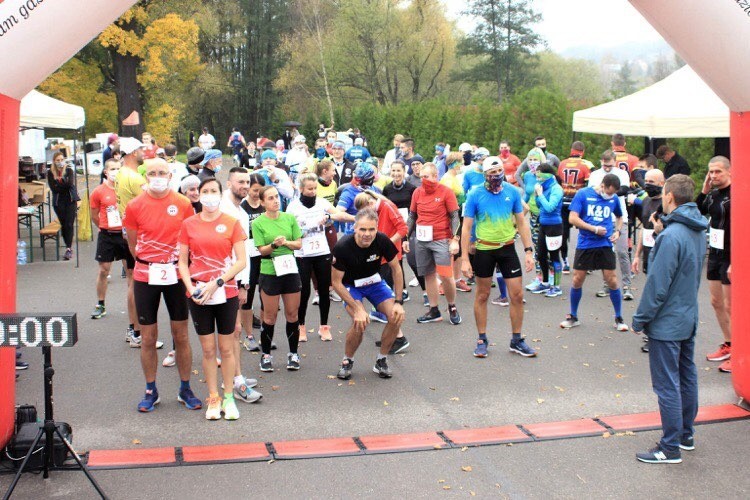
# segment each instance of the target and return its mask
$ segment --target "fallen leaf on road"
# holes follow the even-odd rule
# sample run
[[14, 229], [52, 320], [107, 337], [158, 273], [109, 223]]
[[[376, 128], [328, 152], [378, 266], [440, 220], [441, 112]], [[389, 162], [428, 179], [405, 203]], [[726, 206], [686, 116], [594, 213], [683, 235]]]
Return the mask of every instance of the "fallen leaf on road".
[[619, 373], [614, 376], [618, 379], [620, 379], [624, 378], [624, 375]]
[[198, 373], [198, 370], [194, 370], [191, 372], [195, 375], [198, 375], [199, 371]]
[[133, 438], [132, 443], [132, 444], [137, 445], [139, 445], [143, 443], [138, 439], [134, 439]]
[[343, 383], [338, 383], [337, 386], [339, 387], [343, 386]]
[[588, 345], [593, 347], [594, 346], [596, 345], [593, 343], [588, 343]]
[[470, 490], [469, 492], [471, 496], [476, 496], [476, 493], [475, 492]]
[[540, 404], [544, 403], [545, 400], [544, 399], [538, 398], [537, 401], [538, 404]]
[[314, 327], [313, 329], [309, 329], [308, 332], [309, 333], [313, 333], [315, 332]]
[[583, 363], [583, 366], [588, 367], [591, 365], [588, 363]]
[[353, 386], [356, 385], [355, 381], [350, 380], [348, 383], [349, 386]]
[[440, 484], [445, 483], [445, 480], [443, 479], [439, 479], [438, 482]]
[[612, 435], [608, 432], [606, 432], [602, 434], [602, 437], [605, 438], [610, 438]]
[[472, 472], [472, 466], [462, 466], [461, 469], [464, 472]]
[[462, 452], [468, 451], [466, 450], [470, 449], [466, 446], [463, 447], [459, 450]]
[[267, 462], [268, 464], [272, 464], [276, 462], [276, 460], [274, 459], [272, 459]]
[[563, 345], [562, 348], [564, 349], [568, 349], [568, 346], [567, 345]]
[[434, 391], [437, 389], [434, 387], [429, 387], [430, 390]]
[[565, 389], [564, 388], [559, 386], [555, 386], [556, 389], [560, 392], [565, 392]]
[[450, 490], [451, 488], [451, 486], [447, 485], [443, 486], [443, 489], [446, 490]]
[[615, 396], [616, 398], [620, 398], [622, 396], [620, 394], [616, 394]]
[[383, 404], [385, 406], [389, 406], [389, 403], [386, 401], [384, 401]]
[[270, 388], [274, 391], [276, 391], [281, 387], [279, 386], [273, 386]]
[[333, 375], [327, 375], [327, 378], [330, 379], [334, 379], [337, 377]]
[[450, 401], [460, 401], [460, 398], [456, 397], [452, 397], [451, 399], [450, 397]]

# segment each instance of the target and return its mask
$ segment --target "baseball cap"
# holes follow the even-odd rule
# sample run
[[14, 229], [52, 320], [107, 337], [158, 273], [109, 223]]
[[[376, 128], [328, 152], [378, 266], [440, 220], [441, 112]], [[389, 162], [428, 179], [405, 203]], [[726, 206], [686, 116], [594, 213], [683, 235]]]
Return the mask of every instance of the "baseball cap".
[[271, 150], [267, 150], [262, 153], [261, 157], [261, 161], [264, 161], [268, 159], [272, 159], [277, 160], [277, 157], [275, 152]]
[[465, 143], [461, 143], [458, 149], [459, 152], [464, 152], [472, 149], [472, 148], [471, 144], [464, 142]]
[[412, 163], [414, 162], [418, 162], [424, 164], [425, 162], [424, 158], [419, 154], [415, 154], [412, 158]]
[[188, 150], [186, 154], [187, 160], [189, 165], [195, 165], [201, 163], [203, 160], [205, 153], [203, 149], [199, 147], [193, 147]]
[[355, 169], [353, 175], [356, 178], [362, 180], [368, 180], [374, 177], [375, 173], [375, 170], [371, 164], [365, 162], [361, 162]]
[[221, 158], [222, 154], [220, 150], [214, 149], [210, 149], [205, 152], [205, 153], [204, 157], [201, 163], [201, 165], [205, 165], [208, 161], [219, 158]]
[[306, 139], [304, 135], [299, 134], [299, 135], [296, 136], [293, 141], [295, 144], [304, 143], [306, 142]]
[[139, 149], [144, 147], [143, 143], [137, 139], [130, 137], [124, 137], [120, 139], [120, 150], [123, 154], [127, 155], [132, 153]]
[[474, 154], [473, 159], [474, 161], [478, 161], [489, 156], [490, 154], [488, 149], [483, 147], [477, 149], [477, 150]]
[[113, 133], [114, 134], [110, 134], [107, 140], [107, 145], [111, 145], [114, 142], [118, 140], [119, 140], [119, 136], [117, 134]]
[[359, 137], [355, 139], [354, 142], [355, 145], [363, 145], [363, 139]]
[[485, 172], [498, 167], [503, 167], [502, 161], [499, 157], [495, 156], [490, 156], [485, 158], [482, 164], [482, 171]]

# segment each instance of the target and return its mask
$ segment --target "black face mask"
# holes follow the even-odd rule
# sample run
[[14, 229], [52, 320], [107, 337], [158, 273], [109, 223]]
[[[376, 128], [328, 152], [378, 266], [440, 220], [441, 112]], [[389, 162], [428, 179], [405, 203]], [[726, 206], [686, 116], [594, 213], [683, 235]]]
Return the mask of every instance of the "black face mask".
[[649, 197], [653, 198], [658, 196], [662, 194], [662, 187], [657, 185], [651, 184], [645, 184], [644, 189]]
[[309, 209], [313, 208], [313, 205], [314, 207], [316, 201], [316, 197], [307, 196], [302, 194], [300, 194], [300, 198], [299, 198], [302, 205]]
[[374, 183], [374, 178], [370, 178], [372, 179], [362, 180], [360, 181], [360, 185], [364, 187], [371, 187]]
[[545, 147], [540, 147], [539, 150], [540, 148], [542, 152], [546, 155], [547, 151], [547, 148]]

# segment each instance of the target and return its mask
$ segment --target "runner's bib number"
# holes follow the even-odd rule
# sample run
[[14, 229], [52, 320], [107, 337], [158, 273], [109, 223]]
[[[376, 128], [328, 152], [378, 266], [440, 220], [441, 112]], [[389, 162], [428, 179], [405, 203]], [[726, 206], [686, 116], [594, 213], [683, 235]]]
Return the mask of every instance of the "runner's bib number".
[[176, 268], [174, 264], [170, 263], [150, 263], [148, 272], [149, 276], [149, 285], [166, 286], [176, 284], [178, 280]]
[[545, 236], [545, 239], [548, 250], [553, 251], [557, 250], [561, 248], [563, 239], [562, 235], [558, 236]]
[[653, 229], [643, 229], [643, 238], [642, 243], [644, 247], [648, 247], [650, 248], [654, 247], [655, 243], [655, 237]]
[[302, 256], [309, 256], [319, 254], [326, 251], [327, 247], [327, 240], [324, 232], [317, 231], [302, 239]]
[[407, 208], [399, 208], [398, 210], [404, 221], [405, 223], [408, 219], [408, 215], [409, 209]]
[[429, 242], [433, 241], [433, 227], [429, 226], [417, 225], [417, 240], [424, 242]]
[[279, 276], [298, 273], [298, 269], [296, 261], [295, 256], [290, 254], [275, 257], [272, 259], [276, 275]]
[[254, 239], [250, 238], [252, 239], [245, 240], [246, 242], [246, 248], [248, 252], [248, 256], [252, 258], [252, 257], [256, 257], [261, 255], [259, 251], [254, 243]]
[[356, 280], [354, 280], [354, 284], [356, 288], [359, 288], [381, 282], [381, 275], [377, 273], [369, 277]]
[[113, 228], [117, 228], [122, 226], [122, 220], [119, 212], [117, 208], [113, 206], [107, 207], [107, 220], [108, 228], [112, 229]]
[[709, 235], [709, 243], [712, 248], [719, 250], [724, 250], [724, 230], [720, 229], [710, 228]]
[[[214, 294], [202, 305], [217, 305], [226, 303], [227, 299], [226, 294], [226, 290], [224, 286], [218, 287]], [[197, 282], [197, 288], [203, 289], [207, 284], [202, 282]]]

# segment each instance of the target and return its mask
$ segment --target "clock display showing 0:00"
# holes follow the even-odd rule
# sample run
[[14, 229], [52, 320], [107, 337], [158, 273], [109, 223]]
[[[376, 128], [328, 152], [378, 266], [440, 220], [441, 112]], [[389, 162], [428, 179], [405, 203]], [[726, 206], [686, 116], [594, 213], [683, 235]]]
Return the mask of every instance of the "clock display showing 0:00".
[[34, 315], [2, 315], [0, 319], [0, 346], [17, 346], [36, 347], [41, 346], [66, 347], [75, 345], [77, 338], [75, 315], [58, 315], [54, 316]]

